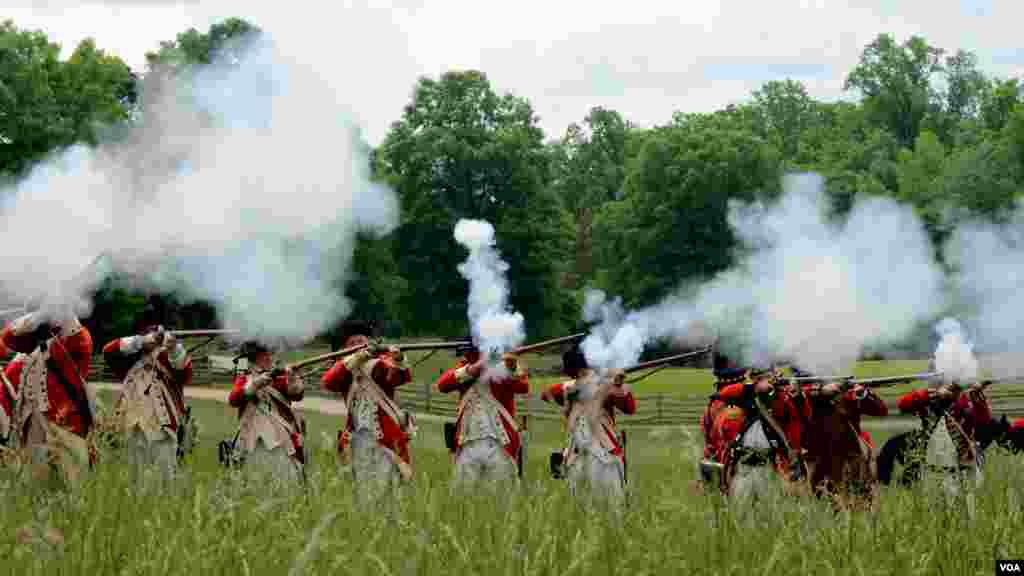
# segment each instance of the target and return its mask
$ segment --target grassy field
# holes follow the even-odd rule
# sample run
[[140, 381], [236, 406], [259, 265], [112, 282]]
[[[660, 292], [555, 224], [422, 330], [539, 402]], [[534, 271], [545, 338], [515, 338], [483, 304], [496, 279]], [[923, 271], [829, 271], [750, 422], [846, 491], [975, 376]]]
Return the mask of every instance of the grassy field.
[[449, 495], [450, 461], [442, 443], [440, 423], [423, 423], [413, 446], [416, 480], [387, 511], [353, 507], [349, 476], [338, 471], [331, 452], [338, 421], [316, 414], [307, 414], [312, 455], [307, 490], [272, 494], [223, 473], [216, 461], [216, 441], [233, 434], [237, 415], [222, 403], [192, 401], [202, 427], [201, 444], [187, 465], [188, 477], [171, 496], [131, 484], [116, 454], [105, 454], [96, 473], [73, 495], [48, 495], [3, 477], [0, 571], [11, 574], [434, 574], [913, 574], [992, 574], [994, 557], [1012, 558], [1024, 555], [1019, 530], [1024, 523], [1021, 505], [1024, 463], [1005, 454], [991, 454], [986, 465], [986, 483], [979, 496], [978, 518], [972, 522], [955, 513], [929, 507], [920, 495], [891, 488], [883, 491], [880, 513], [834, 514], [813, 500], [793, 500], [758, 511], [754, 524], [725, 510], [716, 498], [691, 493], [700, 441], [688, 428], [637, 430], [629, 436], [630, 509], [619, 522], [598, 511], [578, 509], [569, 498], [565, 484], [547, 477], [547, 455], [562, 444], [558, 423], [544, 423], [531, 429], [527, 477], [520, 489], [459, 499]]

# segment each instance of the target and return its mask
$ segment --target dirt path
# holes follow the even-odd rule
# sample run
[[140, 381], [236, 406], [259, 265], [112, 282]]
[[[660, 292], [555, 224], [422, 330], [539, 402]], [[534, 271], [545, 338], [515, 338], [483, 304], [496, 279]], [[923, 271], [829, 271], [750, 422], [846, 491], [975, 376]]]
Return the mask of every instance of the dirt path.
[[[310, 395], [305, 397], [302, 401], [295, 403], [294, 407], [301, 411], [310, 411], [328, 415], [341, 416], [347, 413], [343, 402], [327, 397]], [[193, 387], [187, 387], [184, 392], [187, 398], [217, 401], [223, 403], [227, 403], [228, 390], [215, 388]], [[441, 416], [416, 413], [416, 421], [433, 422], [443, 422], [449, 420]], [[116, 392], [120, 390], [120, 384], [104, 383], [96, 383], [96, 389]]]

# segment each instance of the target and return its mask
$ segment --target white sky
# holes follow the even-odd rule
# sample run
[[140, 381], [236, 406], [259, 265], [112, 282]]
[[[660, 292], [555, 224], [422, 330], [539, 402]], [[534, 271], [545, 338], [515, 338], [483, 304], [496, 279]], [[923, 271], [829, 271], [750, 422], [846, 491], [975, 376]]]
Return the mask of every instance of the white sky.
[[484, 71], [499, 91], [511, 91], [530, 100], [548, 137], [559, 137], [570, 122], [582, 120], [590, 107], [599, 105], [615, 109], [639, 125], [669, 122], [673, 111], [710, 111], [748, 98], [751, 91], [768, 80], [790, 77], [804, 82], [813, 96], [829, 100], [842, 97], [843, 78], [856, 63], [863, 46], [881, 32], [891, 32], [901, 41], [912, 34], [923, 35], [930, 43], [951, 51], [961, 47], [976, 52], [985, 71], [1001, 76], [1024, 76], [1024, 48], [1019, 48], [1019, 25], [1024, 19], [1024, 0], [811, 0], [573, 1], [397, 0], [391, 3], [368, 0], [246, 0], [4, 0], [0, 18], [11, 18], [19, 28], [42, 29], [68, 52], [84, 37], [94, 37], [99, 47], [122, 57], [132, 67], [142, 69], [143, 53], [191, 26], [204, 31], [212, 22], [232, 16], [244, 17], [270, 33], [284, 52], [321, 70], [356, 117], [370, 143], [377, 144], [408, 102], [417, 77], [473, 67]]

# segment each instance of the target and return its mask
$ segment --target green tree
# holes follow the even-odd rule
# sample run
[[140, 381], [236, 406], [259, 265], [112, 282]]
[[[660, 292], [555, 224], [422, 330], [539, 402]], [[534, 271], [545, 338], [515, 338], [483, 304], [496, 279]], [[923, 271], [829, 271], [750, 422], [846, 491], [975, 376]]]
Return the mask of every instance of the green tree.
[[779, 190], [780, 162], [777, 150], [753, 134], [734, 110], [712, 114], [677, 114], [672, 124], [645, 132], [638, 157], [630, 166], [626, 179], [624, 199], [604, 205], [595, 225], [595, 251], [600, 263], [600, 285], [611, 293], [621, 295], [626, 305], [633, 307], [655, 303], [688, 280], [706, 280], [731, 265], [735, 239], [728, 221], [729, 203], [777, 194]]
[[201, 33], [193, 27], [177, 35], [175, 40], [161, 42], [158, 51], [146, 53], [147, 63], [152, 70], [163, 67], [177, 68], [190, 66], [211, 64], [219, 56], [240, 55], [245, 48], [244, 39], [262, 33], [260, 28], [243, 19], [237, 18], [231, 18], [211, 25], [206, 33]]
[[401, 271], [411, 282], [402, 302], [403, 325], [411, 331], [456, 334], [466, 331], [466, 305], [467, 285], [456, 269], [467, 253], [453, 239], [453, 227], [460, 218], [486, 219], [495, 226], [499, 251], [510, 266], [511, 305], [524, 313], [532, 337], [558, 332], [565, 325], [569, 297], [559, 291], [557, 281], [570, 258], [572, 227], [549, 185], [551, 157], [543, 142], [543, 133], [527, 100], [508, 94], [498, 96], [483, 72], [448, 72], [439, 79], [421, 78], [415, 88], [412, 99], [377, 151], [379, 173], [400, 192], [403, 219], [397, 233], [397, 256]]
[[553, 187], [573, 218], [575, 225], [575, 249], [574, 266], [566, 285], [576, 288], [593, 279], [592, 228], [594, 213], [606, 202], [613, 200], [620, 194], [625, 174], [626, 146], [631, 127], [617, 112], [597, 107], [592, 109], [584, 120], [583, 125], [571, 124], [563, 138], [552, 147], [555, 165]]
[[803, 84], [790, 79], [781, 81], [769, 81], [753, 93], [753, 101], [749, 108], [753, 130], [757, 135], [773, 145], [780, 153], [783, 160], [791, 163], [799, 158], [801, 140], [806, 133], [823, 122], [818, 103], [809, 97]]
[[122, 61], [99, 50], [91, 39], [83, 40], [67, 61], [59, 60], [60, 46], [49, 41], [43, 32], [18, 30], [9, 19], [0, 25], [0, 174], [16, 176], [49, 153], [76, 143], [96, 144], [98, 130], [127, 118], [135, 97], [135, 79], [130, 69]]
[[922, 37], [914, 36], [902, 44], [897, 44], [892, 35], [881, 34], [863, 50], [859, 64], [848, 75], [844, 86], [846, 90], [855, 89], [862, 93], [864, 106], [869, 118], [876, 124], [891, 132], [902, 147], [911, 148], [920, 130], [923, 122], [931, 110], [936, 96], [932, 89], [931, 82], [932, 77], [943, 70], [941, 58], [943, 50], [930, 46]]
[[996, 132], [1000, 131], [1006, 126], [1015, 107], [1023, 102], [1022, 93], [1024, 89], [1017, 78], [1003, 80], [994, 80], [982, 94], [979, 113], [982, 124], [986, 129]]

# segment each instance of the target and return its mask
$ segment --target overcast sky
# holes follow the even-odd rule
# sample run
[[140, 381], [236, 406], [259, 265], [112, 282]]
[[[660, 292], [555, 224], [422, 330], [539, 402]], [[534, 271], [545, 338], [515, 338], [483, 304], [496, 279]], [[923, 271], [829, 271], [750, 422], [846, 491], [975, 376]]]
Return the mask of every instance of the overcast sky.
[[549, 138], [561, 135], [569, 123], [580, 120], [591, 106], [609, 106], [640, 126], [668, 122], [673, 111], [707, 111], [749, 98], [750, 92], [767, 80], [790, 77], [804, 82], [814, 97], [831, 100], [843, 97], [842, 82], [866, 44], [881, 32], [892, 32], [900, 41], [913, 34], [923, 35], [930, 43], [951, 51], [961, 47], [976, 52], [986, 72], [1002, 76], [1024, 76], [1024, 57], [1019, 28], [1024, 19], [1024, 0], [771, 0], [613, 1], [523, 0], [498, 2], [449, 0], [344, 1], [272, 0], [4, 0], [0, 18], [12, 18], [19, 28], [41, 29], [68, 51], [84, 37], [94, 37], [101, 48], [121, 56], [130, 66], [141, 69], [145, 52], [191, 26], [204, 31], [212, 22], [235, 15], [245, 18], [271, 33], [284, 52], [321, 70], [353, 112], [371, 144], [377, 144], [408, 101], [417, 77], [455, 69], [482, 69], [499, 91], [510, 91], [530, 99]]

